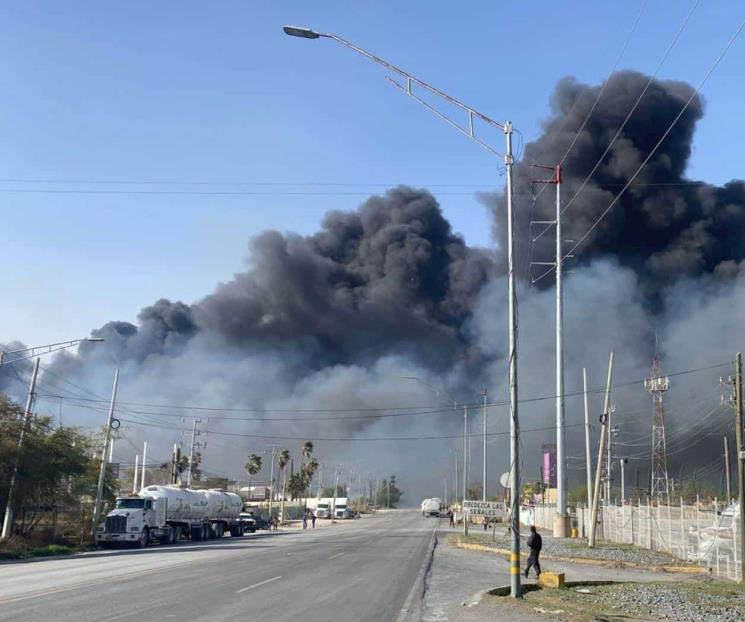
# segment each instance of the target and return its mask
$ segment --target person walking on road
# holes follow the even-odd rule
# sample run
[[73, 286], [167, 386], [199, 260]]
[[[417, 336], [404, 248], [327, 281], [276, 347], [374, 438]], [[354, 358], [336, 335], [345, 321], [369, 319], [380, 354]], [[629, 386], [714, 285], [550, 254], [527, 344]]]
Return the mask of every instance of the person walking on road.
[[450, 527], [455, 527], [454, 514], [451, 508], [448, 512], [449, 517], [449, 521]]
[[316, 517], [315, 513], [311, 513], [311, 520], [312, 528], [315, 528], [316, 521]]
[[535, 526], [530, 526], [530, 536], [528, 537], [527, 544], [530, 550], [530, 553], [527, 562], [527, 566], [523, 575], [527, 578], [531, 567], [535, 567], [536, 575], [539, 578], [541, 571], [539, 560], [539, 555], [542, 548], [542, 538], [539, 533], [537, 533]]
[[308, 518], [307, 513], [305, 513], [303, 514], [302, 523], [302, 527], [303, 529], [307, 529], [307, 520]]

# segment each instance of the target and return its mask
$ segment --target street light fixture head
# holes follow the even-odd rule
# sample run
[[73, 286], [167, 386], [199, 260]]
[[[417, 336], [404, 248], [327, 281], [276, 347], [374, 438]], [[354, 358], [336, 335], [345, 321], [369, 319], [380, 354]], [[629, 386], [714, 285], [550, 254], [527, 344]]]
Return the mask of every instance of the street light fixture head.
[[311, 39], [316, 39], [320, 37], [320, 34], [310, 29], [287, 25], [282, 28], [286, 35], [297, 37]]

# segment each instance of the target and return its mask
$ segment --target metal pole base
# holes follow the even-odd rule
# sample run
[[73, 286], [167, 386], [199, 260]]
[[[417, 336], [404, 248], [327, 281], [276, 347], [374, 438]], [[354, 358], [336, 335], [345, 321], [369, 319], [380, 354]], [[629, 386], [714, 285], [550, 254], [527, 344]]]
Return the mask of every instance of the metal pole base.
[[557, 538], [565, 538], [569, 536], [570, 523], [570, 519], [568, 515], [558, 515], [558, 514], [554, 516], [553, 527], [553, 536]]

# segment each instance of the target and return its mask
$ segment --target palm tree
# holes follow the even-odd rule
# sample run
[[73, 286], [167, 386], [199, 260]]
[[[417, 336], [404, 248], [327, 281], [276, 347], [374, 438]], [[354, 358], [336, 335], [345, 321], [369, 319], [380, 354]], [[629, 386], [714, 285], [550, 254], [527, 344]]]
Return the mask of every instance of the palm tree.
[[251, 497], [251, 480], [252, 476], [260, 472], [262, 465], [262, 457], [256, 454], [252, 454], [248, 456], [248, 460], [244, 467], [248, 475], [248, 494], [249, 500]]
[[286, 468], [290, 461], [290, 453], [288, 449], [284, 449], [280, 451], [278, 459], [278, 466], [283, 476], [283, 481], [282, 496], [280, 514], [280, 522], [284, 523], [284, 512], [286, 493], [287, 481]]
[[[312, 441], [305, 441], [301, 446], [301, 475], [307, 475], [304, 463], [305, 459], [309, 459], [313, 451], [314, 447]], [[305, 507], [305, 511], [307, 512], [307, 494], [306, 494], [304, 503]], [[312, 475], [312, 473], [307, 479], [308, 484]]]

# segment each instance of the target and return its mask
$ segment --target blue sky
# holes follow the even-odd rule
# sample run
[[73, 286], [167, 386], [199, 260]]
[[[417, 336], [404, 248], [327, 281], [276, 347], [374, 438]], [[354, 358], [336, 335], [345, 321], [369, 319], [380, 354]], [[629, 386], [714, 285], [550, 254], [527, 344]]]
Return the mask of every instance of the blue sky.
[[[285, 37], [280, 26], [290, 23], [338, 33], [418, 75], [498, 119], [510, 119], [528, 140], [537, 135], [556, 81], [569, 73], [585, 83], [600, 83], [614, 63], [642, 2], [473, 2], [462, 6], [444, 2], [174, 2], [3, 2], [0, 9], [0, 180], [177, 181], [188, 185], [0, 182], [5, 269], [0, 273], [0, 340], [21, 339], [31, 345], [81, 336], [110, 319], [133, 320], [138, 310], [162, 296], [192, 302], [243, 267], [248, 237], [266, 228], [311, 233], [327, 210], [353, 208], [368, 194], [395, 182], [432, 186], [448, 218], [470, 244], [490, 245], [488, 217], [473, 193], [502, 186], [493, 159], [387, 85], [381, 68], [328, 41], [306, 41]], [[741, 114], [745, 100], [745, 41], [739, 40], [704, 89], [708, 112], [697, 132], [689, 176], [717, 184], [743, 175], [741, 148], [745, 138]], [[742, 3], [711, 0], [700, 5], [659, 77], [698, 82], [743, 17]], [[692, 3], [650, 0], [620, 67], [652, 72]], [[120, 194], [121, 190], [156, 192], [256, 192], [270, 195]], [[274, 183], [278, 185], [194, 185], [199, 181]], [[106, 190], [112, 194], [36, 192], [40, 190]], [[326, 181], [340, 186], [296, 185]]]

